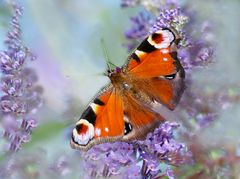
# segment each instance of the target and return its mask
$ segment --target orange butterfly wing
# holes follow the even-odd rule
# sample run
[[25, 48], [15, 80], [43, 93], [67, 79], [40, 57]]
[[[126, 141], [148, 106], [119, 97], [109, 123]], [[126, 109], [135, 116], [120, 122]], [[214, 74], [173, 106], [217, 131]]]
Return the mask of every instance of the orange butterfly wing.
[[[117, 93], [115, 89], [109, 94], [104, 94], [98, 98], [100, 101], [105, 102], [105, 106], [98, 106], [95, 103], [94, 107], [96, 105], [95, 110], [96, 117], [95, 128], [95, 138], [100, 137], [112, 137], [122, 135], [124, 130], [123, 111], [123, 102], [120, 95], [118, 94]], [[107, 97], [104, 96], [109, 96], [107, 101]]]
[[176, 33], [169, 29], [165, 28], [156, 32], [145, 39], [142, 43], [131, 56], [129, 61], [126, 67], [127, 71], [133, 75], [137, 78], [142, 79], [150, 79], [150, 85], [146, 86], [141, 86], [141, 89], [147, 94], [155, 101], [163, 104], [169, 108], [169, 109], [173, 110], [180, 99], [185, 87], [184, 84], [184, 79], [185, 75], [184, 70], [179, 61], [177, 57], [176, 46], [180, 39]]
[[[137, 54], [139, 54], [139, 58], [142, 59], [138, 65], [134, 59], [134, 61], [130, 61], [129, 66], [130, 71], [136, 76], [140, 78], [147, 78], [161, 76], [168, 74], [172, 74], [176, 73], [176, 68], [174, 64], [174, 60], [169, 53], [165, 53], [165, 54], [159, 50], [156, 50], [150, 53], [143, 53], [145, 52], [140, 53], [137, 49]], [[163, 49], [169, 52], [171, 50], [167, 49]]]
[[133, 97], [129, 96], [125, 99], [127, 100], [125, 104], [124, 111], [125, 121], [129, 123], [131, 126], [131, 130], [127, 131], [123, 137], [123, 141], [128, 141], [134, 139], [141, 139], [146, 136], [146, 134], [152, 130], [164, 120], [164, 118], [159, 114], [146, 108], [142, 103]]
[[101, 94], [90, 103], [88, 107], [84, 112], [78, 122], [77, 122], [72, 134], [71, 147], [78, 149], [86, 150], [95, 144], [110, 141], [118, 139], [116, 138], [121, 138], [124, 134], [124, 125], [123, 102], [121, 97], [113, 87], [109, 87], [104, 90]]
[[70, 143], [73, 149], [87, 150], [93, 146], [93, 145], [105, 142], [112, 142], [117, 140], [126, 141], [143, 138], [149, 131], [153, 129], [159, 124], [163, 117], [156, 113], [145, 108], [141, 103], [131, 96], [123, 96], [118, 93], [117, 89], [111, 86], [110, 88], [106, 89], [96, 98], [90, 103], [88, 107], [83, 113], [72, 132], [72, 138]]

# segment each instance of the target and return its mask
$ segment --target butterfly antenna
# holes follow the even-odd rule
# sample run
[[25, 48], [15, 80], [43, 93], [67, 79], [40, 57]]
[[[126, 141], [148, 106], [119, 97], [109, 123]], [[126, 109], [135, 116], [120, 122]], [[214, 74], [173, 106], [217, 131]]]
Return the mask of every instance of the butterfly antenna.
[[101, 38], [101, 43], [103, 52], [105, 56], [105, 59], [107, 64], [108, 70], [111, 70], [111, 66], [109, 65], [111, 65], [115, 67], [118, 67], [116, 65], [111, 62], [106, 48], [103, 38]]

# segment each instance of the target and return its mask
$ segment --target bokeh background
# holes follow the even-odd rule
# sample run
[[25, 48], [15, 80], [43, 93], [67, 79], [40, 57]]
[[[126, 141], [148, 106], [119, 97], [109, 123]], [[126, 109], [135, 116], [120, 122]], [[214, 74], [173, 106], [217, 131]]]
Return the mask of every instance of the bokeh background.
[[[137, 14], [141, 7], [137, 7], [124, 9], [120, 8], [120, 1], [104, 0], [90, 0], [86, 1], [82, 0], [75, 1], [63, 0], [43, 0], [39, 1], [27, 0], [19, 0], [19, 4], [24, 7], [24, 13], [21, 19], [23, 38], [24, 43], [36, 54], [37, 60], [27, 64], [36, 71], [38, 76], [38, 84], [42, 86], [44, 90], [43, 94], [44, 104], [35, 115], [38, 121], [38, 127], [33, 131], [31, 141], [27, 143], [23, 146], [23, 150], [13, 156], [17, 158], [30, 153], [34, 153], [38, 162], [48, 161], [50, 165], [55, 166], [57, 161], [64, 157], [67, 158], [70, 166], [63, 177], [69, 176], [78, 178], [82, 171], [77, 167], [81, 162], [81, 158], [68, 158], [74, 151], [69, 144], [69, 139], [71, 131], [85, 107], [100, 88], [110, 81], [100, 74], [106, 70], [106, 63], [101, 44], [99, 39], [103, 38], [110, 58], [113, 63], [120, 66], [124, 63], [128, 54], [127, 49], [122, 45], [127, 42], [124, 36], [124, 32], [131, 25], [129, 19], [132, 16]], [[214, 63], [203, 69], [197, 70], [193, 73], [193, 85], [192, 89], [209, 92], [209, 93], [222, 90], [230, 94], [240, 94], [240, 88], [239, 72], [240, 66], [240, 36], [239, 31], [240, 23], [239, 19], [240, 15], [240, 1], [236, 0], [224, 1], [226, 0], [194, 0], [188, 3], [197, 10], [199, 23], [205, 19], [211, 19], [215, 25], [214, 34], [216, 50], [215, 52]], [[219, 118], [212, 124], [198, 133], [201, 139], [201, 143], [207, 147], [217, 143], [232, 146], [239, 147], [239, 156], [240, 154], [240, 118], [239, 101], [229, 105], [226, 110], [219, 110]], [[8, 6], [4, 5], [5, 1], [0, 0], [0, 48], [4, 49], [3, 41], [8, 28], [11, 15]], [[41, 173], [42, 168], [31, 166], [28, 170], [39, 173], [40, 178], [49, 178], [56, 175], [53, 173]], [[17, 173], [15, 177], [24, 176]], [[4, 155], [0, 157], [3, 162]], [[47, 166], [40, 165], [43, 169]], [[185, 0], [180, 3], [186, 3]], [[31, 161], [35, 159], [28, 159]]]

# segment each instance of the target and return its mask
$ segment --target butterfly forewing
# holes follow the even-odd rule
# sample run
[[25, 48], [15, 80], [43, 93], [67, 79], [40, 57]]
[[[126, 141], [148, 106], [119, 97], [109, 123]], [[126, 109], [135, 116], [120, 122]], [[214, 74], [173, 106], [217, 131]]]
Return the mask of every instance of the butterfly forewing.
[[86, 109], [77, 123], [75, 129], [73, 130], [71, 144], [73, 148], [86, 150], [90, 148], [92, 145], [106, 141], [111, 141], [121, 137], [124, 135], [124, 131], [123, 108], [123, 102], [121, 96], [117, 93], [116, 89], [112, 87], [108, 87], [108, 89], [106, 89], [90, 103], [87, 109]]
[[149, 82], [147, 86], [141, 84], [136, 83], [136, 88], [140, 89], [151, 98], [152, 98], [153, 102], [157, 102], [162, 104], [166, 106], [170, 109], [174, 109], [176, 105], [179, 101], [185, 87], [184, 84], [184, 79], [185, 75], [184, 70], [179, 61], [177, 57], [176, 47], [180, 39], [176, 32], [168, 28], [164, 28], [154, 33], [145, 39], [139, 47], [134, 51], [129, 60], [127, 64], [124, 68], [138, 80], [144, 79]]

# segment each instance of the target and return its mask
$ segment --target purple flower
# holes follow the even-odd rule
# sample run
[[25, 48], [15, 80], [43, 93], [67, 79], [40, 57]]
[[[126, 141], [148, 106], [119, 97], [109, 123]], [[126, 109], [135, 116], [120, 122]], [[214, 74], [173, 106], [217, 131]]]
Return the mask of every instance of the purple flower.
[[209, 125], [218, 118], [218, 115], [217, 110], [221, 108], [222, 107], [221, 98], [222, 96], [218, 94], [213, 95], [215, 96], [209, 95], [207, 95], [202, 92], [198, 90], [192, 91], [191, 89], [187, 89], [180, 105], [180, 109], [181, 108], [188, 114], [188, 118], [181, 120], [186, 121], [183, 123], [193, 123], [188, 125], [192, 125], [194, 124], [193, 128], [198, 129], [200, 129]]
[[[7, 37], [5, 41], [8, 50], [0, 51], [0, 69], [2, 73], [1, 78], [1, 88], [0, 107], [1, 123], [3, 123], [4, 137], [9, 143], [9, 151], [16, 151], [21, 148], [21, 145], [29, 141], [32, 129], [36, 127], [37, 123], [35, 119], [31, 117], [31, 113], [36, 112], [36, 109], [41, 106], [42, 102], [41, 96], [42, 90], [41, 86], [36, 86], [35, 83], [37, 81], [37, 77], [34, 70], [24, 67], [28, 60], [33, 60], [35, 57], [31, 53], [29, 49], [23, 45], [21, 38], [21, 31], [19, 22], [19, 18], [22, 14], [22, 8], [14, 4], [13, 5], [14, 12], [11, 22], [12, 26], [11, 30], [7, 33]], [[15, 122], [15, 125], [11, 124]]]
[[141, 174], [146, 177], [154, 177], [158, 174], [162, 172], [161, 171], [159, 167], [160, 163], [158, 160], [156, 160], [155, 156], [150, 155], [147, 157], [146, 158], [146, 154], [144, 159], [143, 157], [143, 163], [142, 165]]
[[130, 19], [132, 23], [132, 28], [128, 31], [126, 31], [125, 35], [127, 39], [137, 39], [145, 37], [148, 33], [150, 26], [151, 28], [151, 23], [150, 21], [151, 19], [149, 15], [145, 13], [141, 12], [138, 15], [138, 16], [133, 17]]
[[162, 11], [160, 11], [160, 13], [150, 31], [152, 33], [156, 31], [161, 28], [167, 27], [169, 28], [173, 28], [179, 32], [181, 35], [183, 30], [184, 25], [188, 22], [188, 17], [183, 14], [180, 9], [181, 8], [176, 8], [174, 9], [166, 9]]
[[137, 41], [141, 41], [149, 34], [149, 30], [153, 23], [153, 22], [149, 14], [142, 12], [140, 12], [137, 16], [130, 18], [132, 25], [131, 29], [130, 29], [125, 32], [125, 36], [128, 40], [129, 42], [127, 45], [128, 50], [131, 51], [134, 47], [135, 49], [136, 43], [140, 43]]
[[[95, 171], [94, 169], [90, 172], [91, 176], [94, 172], [94, 175], [99, 176], [107, 177], [115, 175], [119, 175], [121, 173], [120, 170], [122, 167], [127, 166], [133, 163], [135, 160], [134, 156], [135, 156], [133, 145], [131, 144], [126, 143], [122, 142], [117, 142], [113, 143], [108, 143], [102, 144], [95, 146], [86, 153], [83, 153], [83, 156], [87, 162], [88, 163], [95, 166]], [[98, 164], [99, 162], [99, 165], [95, 165]], [[87, 167], [86, 170], [88, 170]]]
[[172, 170], [169, 168], [167, 168], [166, 172], [166, 176], [170, 179], [174, 179], [174, 175]]
[[[81, 153], [86, 162], [89, 168], [89, 164], [91, 169], [90, 171], [88, 167], [84, 170], [88, 171], [90, 176], [99, 176], [106, 177], [117, 176], [121, 176], [125, 178], [133, 178], [138, 176], [149, 177], [156, 177], [160, 174], [165, 175], [163, 171], [160, 170], [161, 163], [178, 165], [184, 163], [187, 153], [184, 149], [184, 145], [174, 140], [173, 130], [180, 126], [179, 124], [172, 122], [165, 122], [148, 135], [144, 141], [136, 141], [132, 143], [120, 142], [110, 143], [106, 143], [95, 146], [85, 153]], [[129, 172], [133, 170], [133, 173]], [[176, 157], [178, 157], [176, 161]]]
[[69, 167], [69, 161], [67, 160], [67, 156], [60, 156], [50, 167], [51, 169], [62, 176], [66, 176], [67, 174], [71, 173], [71, 171]]
[[25, 130], [26, 132], [30, 132], [32, 129], [33, 128], [37, 127], [37, 123], [36, 119], [32, 118], [27, 118], [29, 119], [25, 118], [22, 120], [21, 127], [21, 128]]
[[196, 120], [200, 127], [204, 127], [210, 124], [216, 119], [218, 115], [215, 113], [211, 113], [203, 114], [201, 113], [196, 116]]
[[6, 74], [11, 74], [15, 72], [13, 71], [17, 71], [20, 70], [20, 69], [24, 62], [24, 59], [20, 58], [20, 59], [14, 57], [10, 57], [7, 53], [8, 52], [0, 52], [0, 59], [1, 67], [1, 71]]
[[[33, 151], [32, 152], [28, 151], [27, 152], [23, 150], [19, 151], [18, 153], [14, 155], [10, 155], [5, 157], [4, 163], [0, 162], [0, 178], [37, 178], [40, 176], [44, 177], [44, 172], [48, 172], [45, 167], [47, 167], [47, 163], [46, 154], [41, 150], [38, 149]], [[42, 170], [45, 169], [45, 171]]]
[[130, 179], [142, 178], [141, 177], [140, 168], [141, 167], [136, 164], [134, 162], [133, 164], [124, 168], [122, 174], [123, 172], [123, 178]]

